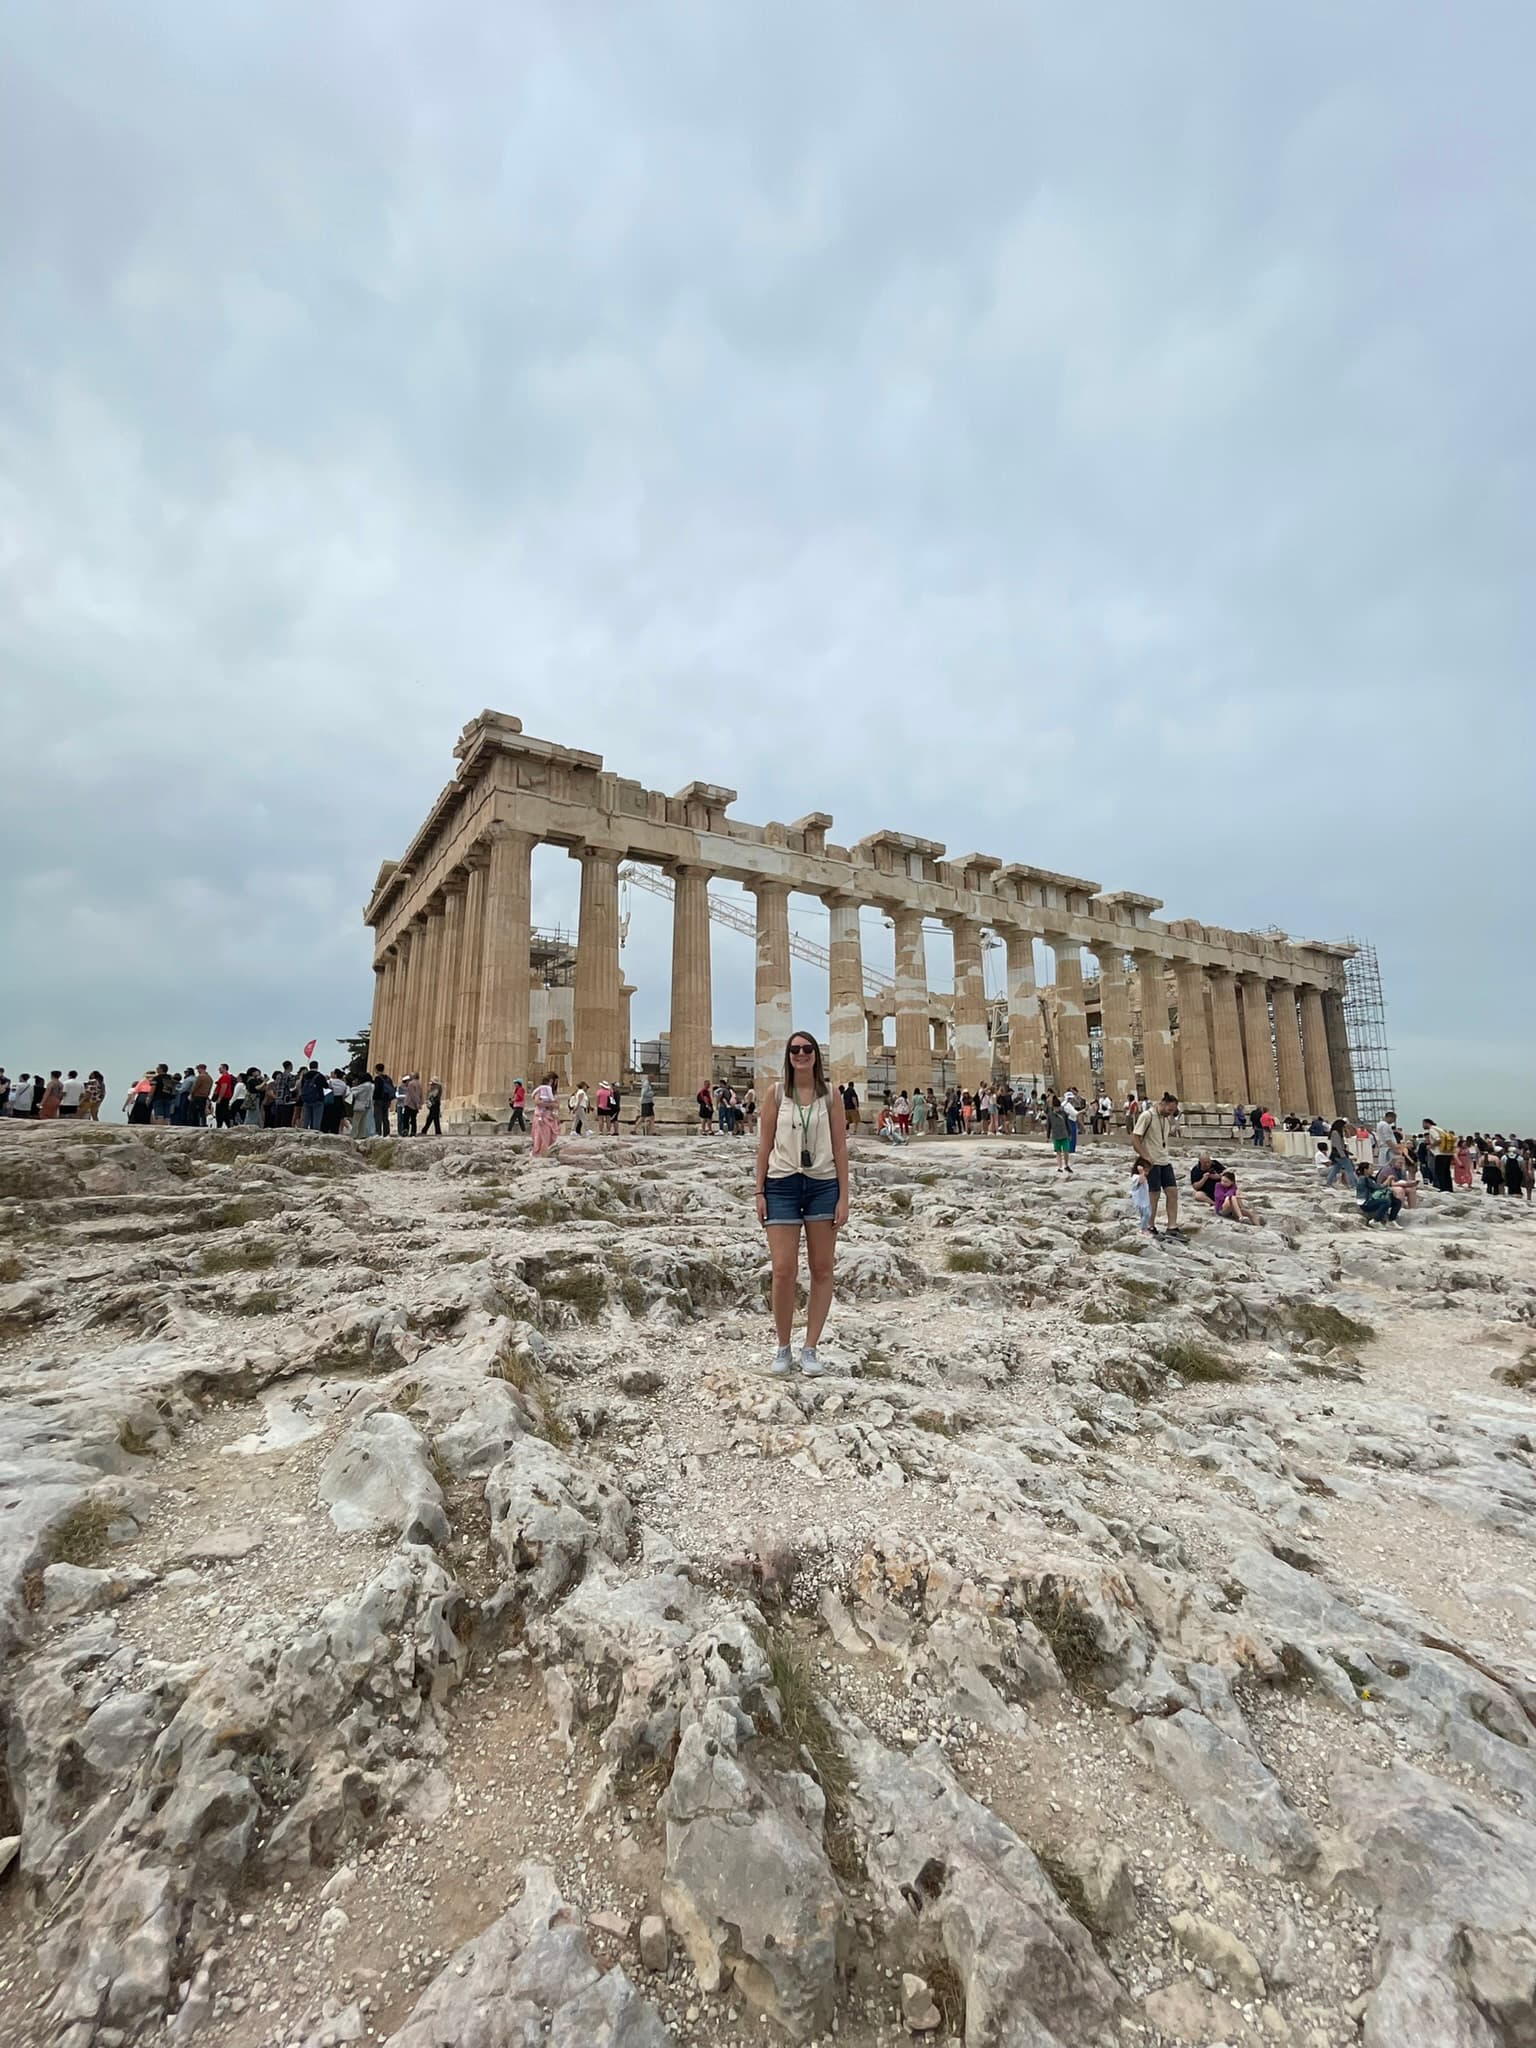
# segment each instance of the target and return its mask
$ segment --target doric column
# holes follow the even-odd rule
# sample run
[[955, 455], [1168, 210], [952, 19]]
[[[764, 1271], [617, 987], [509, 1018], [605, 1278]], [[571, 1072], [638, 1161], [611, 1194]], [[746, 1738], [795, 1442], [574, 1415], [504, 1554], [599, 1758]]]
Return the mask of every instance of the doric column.
[[1322, 991], [1316, 985], [1304, 984], [1300, 991], [1300, 1015], [1305, 1079], [1309, 1110], [1331, 1121], [1336, 1114], [1331, 1067], [1328, 1050]]
[[616, 1081], [620, 1078], [623, 1054], [621, 1044], [618, 884], [619, 855], [604, 849], [584, 847], [578, 853], [582, 869], [574, 995], [572, 1081], [595, 1089], [602, 1080]]
[[405, 1042], [410, 1026], [413, 960], [415, 941], [413, 928], [407, 926], [398, 933], [395, 943], [397, 962], [394, 997], [394, 1008], [388, 1034], [388, 1069], [392, 1077], [397, 1079], [405, 1063]]
[[455, 1092], [459, 1097], [473, 1097], [477, 1092], [481, 973], [485, 932], [486, 885], [490, 856], [484, 847], [476, 845], [465, 858], [467, 874], [464, 909], [457, 1012], [455, 1020], [456, 1069]]
[[1055, 963], [1054, 976], [1056, 992], [1056, 1053], [1054, 1079], [1058, 1092], [1070, 1086], [1085, 1096], [1092, 1089], [1092, 1073], [1083, 990], [1080, 944], [1065, 934], [1046, 934], [1046, 941], [1052, 949]]
[[1237, 983], [1232, 973], [1223, 969], [1209, 969], [1208, 974], [1214, 1031], [1214, 1059], [1216, 1100], [1231, 1107], [1247, 1101], [1247, 1085], [1238, 1008]]
[[1276, 981], [1271, 986], [1279, 1091], [1279, 1104], [1282, 1114], [1300, 1114], [1308, 1109], [1306, 1076], [1300, 1038], [1296, 985], [1285, 981]]
[[1181, 1070], [1181, 1099], [1194, 1104], [1209, 1105], [1216, 1100], [1210, 1041], [1206, 1020], [1203, 968], [1197, 963], [1179, 959], [1174, 965], [1179, 1022], [1178, 1057]]
[[669, 1091], [673, 1096], [690, 1097], [712, 1076], [712, 986], [707, 871], [701, 867], [681, 864], [670, 869], [674, 884], [674, 907], [669, 1034]]
[[1130, 993], [1122, 946], [1107, 944], [1098, 948], [1101, 1007], [1104, 1088], [1113, 1101], [1120, 1102], [1136, 1087]]
[[1037, 1086], [1043, 1082], [1045, 1069], [1044, 1044], [1035, 972], [1032, 934], [1014, 927], [1003, 927], [1006, 955], [1010, 1078]]
[[370, 1067], [376, 1061], [387, 1061], [395, 993], [398, 956], [392, 946], [386, 948], [380, 962], [380, 970], [376, 984], [375, 1014], [371, 1025], [368, 1058]]
[[[953, 1046], [957, 1084], [963, 1089], [976, 1089], [990, 1077], [992, 1062], [987, 1020], [980, 926], [976, 921], [962, 916], [948, 920], [954, 947]], [[927, 1086], [926, 1076], [920, 1085]]]
[[424, 1084], [432, 1078], [442, 1079], [442, 1015], [446, 957], [446, 931], [445, 898], [439, 895], [430, 902], [428, 908], [427, 934], [429, 971], [424, 1001], [420, 1054], [418, 1068]]
[[927, 1088], [932, 1082], [932, 1060], [925, 951], [921, 912], [900, 906], [892, 911], [895, 930], [895, 1037], [896, 1089]]
[[435, 1066], [446, 1096], [450, 1098], [461, 1090], [458, 1039], [458, 1013], [462, 971], [466, 874], [456, 872], [445, 881], [441, 968], [436, 1009], [436, 1045]]
[[1279, 1100], [1267, 987], [1262, 977], [1247, 972], [1238, 977], [1239, 1010], [1242, 1028], [1246, 1090], [1243, 1100], [1252, 1106], [1273, 1106]]
[[867, 1093], [867, 1029], [864, 1005], [862, 954], [858, 899], [834, 894], [824, 897], [829, 916], [829, 1069], [832, 1080], [840, 1085], [852, 1081], [862, 1101]]
[[1142, 1038], [1142, 1067], [1145, 1096], [1156, 1100], [1165, 1090], [1176, 1091], [1177, 1082], [1163, 961], [1160, 955], [1138, 951], [1134, 956], [1138, 973]]
[[523, 1074], [528, 1040], [530, 973], [532, 836], [498, 824], [489, 831], [485, 867], [471, 871], [471, 906], [478, 896], [478, 939], [471, 935], [467, 950], [478, 985], [475, 1001], [473, 1093], [479, 1107], [497, 1117], [503, 1113], [514, 1080]]
[[1336, 1113], [1354, 1122], [1359, 1114], [1356, 1086], [1347, 1032], [1344, 1001], [1336, 991], [1323, 991], [1322, 1001]]
[[407, 987], [406, 1010], [399, 1055], [400, 1067], [407, 1073], [419, 1072], [424, 1028], [427, 987], [430, 972], [428, 922], [425, 913], [418, 913], [410, 923], [410, 969]]
[[767, 1103], [769, 1089], [782, 1078], [786, 1043], [793, 1027], [791, 989], [788, 909], [789, 885], [772, 879], [750, 883], [756, 902], [754, 1049], [754, 1085], [761, 1102]]

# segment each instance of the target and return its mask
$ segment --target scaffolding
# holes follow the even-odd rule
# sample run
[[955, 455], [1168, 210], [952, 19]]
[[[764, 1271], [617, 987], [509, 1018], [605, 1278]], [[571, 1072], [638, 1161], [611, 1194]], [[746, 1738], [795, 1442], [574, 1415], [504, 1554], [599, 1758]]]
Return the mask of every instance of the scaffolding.
[[1345, 964], [1346, 986], [1344, 1009], [1346, 1036], [1355, 1083], [1357, 1115], [1362, 1123], [1373, 1127], [1394, 1104], [1380, 973], [1374, 946], [1351, 936], [1346, 942], [1357, 949]]

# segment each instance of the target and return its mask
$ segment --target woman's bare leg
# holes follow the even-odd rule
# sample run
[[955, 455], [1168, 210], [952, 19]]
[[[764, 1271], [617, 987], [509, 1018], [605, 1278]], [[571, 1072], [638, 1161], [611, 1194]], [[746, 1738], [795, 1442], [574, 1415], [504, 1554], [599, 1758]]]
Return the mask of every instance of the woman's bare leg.
[[775, 1224], [766, 1228], [772, 1266], [771, 1307], [778, 1344], [782, 1348], [790, 1344], [796, 1297], [800, 1227]]
[[825, 1324], [832, 1300], [836, 1231], [835, 1222], [828, 1220], [806, 1221], [804, 1226], [810, 1281], [806, 1336], [806, 1343], [815, 1348]]

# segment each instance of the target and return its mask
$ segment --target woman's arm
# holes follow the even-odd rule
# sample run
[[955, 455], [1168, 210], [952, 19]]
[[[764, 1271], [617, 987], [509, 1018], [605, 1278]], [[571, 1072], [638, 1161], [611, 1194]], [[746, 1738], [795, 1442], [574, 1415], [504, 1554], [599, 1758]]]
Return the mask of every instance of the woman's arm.
[[849, 1172], [846, 1116], [841, 1096], [834, 1089], [827, 1097], [830, 1134], [839, 1189], [839, 1195], [834, 1221], [837, 1228], [846, 1227], [849, 1211]]
[[771, 1094], [765, 1102], [760, 1116], [754, 1172], [754, 1192], [758, 1221], [766, 1221], [766, 1201], [764, 1186], [776, 1136], [780, 1088], [775, 1084]]

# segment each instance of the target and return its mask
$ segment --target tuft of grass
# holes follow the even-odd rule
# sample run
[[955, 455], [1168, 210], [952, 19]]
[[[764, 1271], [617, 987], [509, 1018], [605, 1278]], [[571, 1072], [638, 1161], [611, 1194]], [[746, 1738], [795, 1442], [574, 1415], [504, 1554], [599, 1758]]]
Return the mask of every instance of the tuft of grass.
[[957, 1273], [980, 1273], [996, 1271], [993, 1257], [987, 1252], [978, 1248], [959, 1247], [950, 1249], [946, 1256], [946, 1266], [949, 1271]]
[[595, 1321], [607, 1302], [607, 1288], [602, 1273], [594, 1265], [579, 1265], [538, 1281], [538, 1291], [543, 1300], [567, 1304], [575, 1308], [580, 1319], [585, 1322]]
[[20, 1281], [23, 1277], [25, 1269], [22, 1260], [14, 1254], [0, 1255], [0, 1283], [8, 1284]]
[[199, 1270], [204, 1274], [216, 1274], [236, 1271], [269, 1269], [277, 1263], [279, 1254], [278, 1247], [268, 1241], [257, 1240], [244, 1243], [205, 1248], [199, 1263]]
[[1094, 1690], [1100, 1662], [1099, 1642], [1094, 1626], [1068, 1583], [1048, 1574], [1031, 1587], [1026, 1599], [1026, 1610], [1049, 1645], [1065, 1682], [1076, 1691]]
[[1080, 1311], [1079, 1319], [1083, 1324], [1096, 1325], [1118, 1325], [1135, 1319], [1128, 1312], [1108, 1304], [1091, 1302]]
[[392, 1139], [377, 1139], [369, 1141], [363, 1156], [374, 1170], [390, 1171], [397, 1163], [399, 1141]]
[[117, 1440], [120, 1447], [131, 1456], [146, 1456], [152, 1454], [152, 1446], [149, 1437], [137, 1429], [128, 1419], [124, 1418], [120, 1421], [117, 1434]]
[[526, 1222], [538, 1226], [548, 1226], [571, 1220], [574, 1213], [571, 1203], [561, 1196], [553, 1193], [546, 1193], [531, 1198], [519, 1206], [518, 1213]]
[[1494, 1369], [1491, 1376], [1496, 1382], [1515, 1388], [1525, 1388], [1536, 1384], [1536, 1347], [1528, 1347], [1517, 1362]]
[[1048, 1844], [1036, 1848], [1036, 1857], [1061, 1901], [1073, 1918], [1091, 1932], [1096, 1932], [1085, 1889], [1081, 1880], [1056, 1847]]
[[272, 1290], [257, 1290], [228, 1303], [230, 1312], [242, 1316], [262, 1316], [278, 1313], [286, 1304], [285, 1297]]
[[111, 1548], [108, 1531], [121, 1514], [119, 1509], [101, 1501], [85, 1500], [53, 1531], [49, 1543], [50, 1561], [92, 1568], [103, 1563]]
[[1174, 1340], [1154, 1347], [1153, 1355], [1169, 1372], [1178, 1374], [1186, 1383], [1229, 1383], [1241, 1380], [1244, 1375], [1238, 1362], [1208, 1346], [1189, 1340]]
[[966, 2019], [966, 2004], [964, 1987], [957, 1972], [946, 1956], [925, 1967], [923, 1972], [932, 1995], [939, 2008], [946, 2033], [957, 2040], [964, 2036]]
[[952, 1439], [959, 1434], [957, 1419], [931, 1407], [912, 1410], [908, 1418], [913, 1426], [925, 1432]]
[[218, 1205], [208, 1217], [208, 1227], [214, 1229], [236, 1228], [260, 1220], [269, 1212], [270, 1204], [253, 1197], [239, 1197]]
[[507, 1347], [500, 1353], [496, 1369], [500, 1378], [528, 1397], [537, 1410], [539, 1422], [538, 1434], [558, 1449], [568, 1449], [573, 1441], [571, 1430], [560, 1413], [542, 1373], [521, 1353]]
[[1376, 1334], [1374, 1327], [1329, 1305], [1312, 1303], [1290, 1304], [1287, 1312], [1291, 1327], [1305, 1339], [1318, 1339], [1333, 1347], [1349, 1347], [1370, 1341]]
[[263, 1806], [270, 1811], [283, 1811], [295, 1803], [304, 1784], [304, 1772], [291, 1758], [263, 1748], [244, 1759], [247, 1777]]
[[822, 1711], [808, 1658], [793, 1635], [781, 1629], [769, 1632], [765, 1645], [771, 1681], [779, 1700], [783, 1738], [803, 1761], [807, 1759], [825, 1798], [824, 1843], [834, 1871], [846, 1881], [856, 1881], [864, 1873], [846, 1801], [852, 1780], [849, 1765]]

